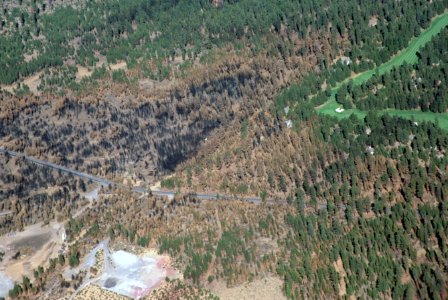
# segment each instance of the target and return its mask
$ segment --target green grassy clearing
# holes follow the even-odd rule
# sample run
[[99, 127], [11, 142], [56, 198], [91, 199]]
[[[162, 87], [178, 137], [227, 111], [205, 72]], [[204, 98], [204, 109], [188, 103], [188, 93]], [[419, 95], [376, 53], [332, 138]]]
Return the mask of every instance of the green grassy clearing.
[[[431, 122], [435, 123], [438, 122], [439, 126], [443, 129], [448, 130], [448, 113], [440, 113], [426, 112], [415, 110], [406, 110], [388, 109], [379, 111], [380, 114], [388, 114], [392, 116], [396, 116], [418, 122]], [[340, 119], [348, 118], [353, 114], [360, 118], [364, 118], [367, 113], [358, 109], [345, 110], [340, 113], [336, 113], [335, 109], [342, 106], [333, 99], [328, 102], [323, 106], [319, 108], [319, 113], [330, 115]]]
[[[370, 79], [375, 73], [382, 74], [390, 71], [394, 67], [407, 63], [414, 64], [418, 59], [417, 54], [418, 50], [428, 42], [445, 27], [448, 26], [448, 13], [444, 13], [433, 20], [429, 28], [424, 31], [417, 37], [412, 40], [407, 48], [392, 57], [389, 61], [374, 69], [358, 74], [352, 78], [348, 78], [341, 82], [332, 90], [332, 94], [328, 101], [322, 105], [316, 108], [316, 112], [333, 116], [339, 119], [346, 118], [353, 114], [361, 118], [365, 117], [366, 112], [356, 109], [352, 109], [346, 110], [340, 113], [336, 113], [335, 109], [343, 106], [336, 102], [335, 95], [342, 84], [346, 83], [352, 79], [354, 85], [359, 85]], [[415, 110], [401, 110], [389, 109], [380, 111], [380, 113], [387, 113], [391, 115], [399, 116], [408, 119], [412, 119], [418, 122], [427, 121], [436, 122], [437, 119], [441, 128], [448, 130], [448, 113], [439, 114], [441, 113], [424, 112]]]

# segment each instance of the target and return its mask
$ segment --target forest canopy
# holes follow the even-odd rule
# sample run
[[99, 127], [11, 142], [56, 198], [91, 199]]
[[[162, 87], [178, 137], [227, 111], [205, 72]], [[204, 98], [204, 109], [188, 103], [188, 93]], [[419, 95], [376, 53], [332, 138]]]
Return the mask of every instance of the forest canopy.
[[[4, 31], [0, 38], [0, 82], [9, 84], [40, 70], [65, 64], [70, 59], [83, 66], [94, 66], [102, 54], [110, 64], [122, 60], [133, 62], [142, 57], [172, 59], [176, 56], [196, 57], [205, 49], [239, 41], [243, 41], [250, 50], [257, 51], [270, 48], [263, 40], [269, 35], [285, 31], [290, 38], [293, 34], [304, 40], [312, 31], [331, 36], [332, 46], [336, 48], [338, 39], [348, 39], [352, 45], [347, 53], [353, 59], [379, 64], [385, 61], [389, 56], [405, 46], [409, 40], [423, 28], [427, 27], [432, 17], [443, 12], [447, 4], [446, 0], [435, 0], [430, 3], [419, 1], [405, 2], [398, 6], [391, 2], [349, 1], [328, 2], [323, 0], [313, 1], [297, 1], [287, 0], [265, 1], [252, 0], [226, 1], [218, 9], [207, 0], [188, 1], [184, 0], [132, 0], [128, 1], [106, 0], [83, 2], [76, 7], [68, 6], [59, 6], [50, 11], [45, 3], [31, 2], [22, 9], [5, 7], [0, 14], [0, 30]], [[304, 49], [293, 49], [286, 43], [275, 50], [285, 55], [293, 50], [303, 54]]]

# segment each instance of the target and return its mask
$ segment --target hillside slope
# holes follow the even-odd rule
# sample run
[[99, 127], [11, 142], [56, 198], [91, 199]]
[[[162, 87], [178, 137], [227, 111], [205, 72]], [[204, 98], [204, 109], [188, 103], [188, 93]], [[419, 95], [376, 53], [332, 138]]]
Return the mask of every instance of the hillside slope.
[[[107, 276], [107, 251], [127, 251], [136, 256], [146, 252], [165, 254], [170, 260], [157, 266], [168, 275], [156, 290], [134, 288], [145, 297], [208, 299], [234, 291], [249, 299], [255, 285], [266, 297], [262, 283], [268, 281], [288, 299], [447, 299], [448, 275], [448, 135], [443, 124], [436, 120], [404, 118], [396, 110], [414, 114], [447, 115], [447, 55], [446, 0], [383, 2], [348, 0], [339, 1], [181, 0], [80, 1], [47, 7], [48, 1], [23, 1], [21, 6], [4, 5], [0, 13], [0, 81], [5, 91], [0, 91], [0, 146], [123, 184], [102, 188], [76, 178], [32, 164], [20, 157], [0, 156], [0, 232], [11, 235], [32, 225], [49, 232], [52, 225], [64, 228], [61, 242], [53, 243], [41, 266], [29, 266], [27, 258], [41, 253], [24, 243], [8, 251], [2, 264], [6, 273], [15, 271], [10, 265], [19, 265], [27, 274], [9, 293], [10, 298], [36, 298], [55, 299], [85, 295], [118, 281]], [[147, 189], [158, 181], [171, 197], [158, 197]], [[263, 200], [252, 203], [237, 200], [230, 195], [257, 195]], [[204, 200], [196, 193], [220, 193], [230, 196]], [[426, 45], [415, 50], [422, 32]], [[171, 276], [168, 270], [179, 270], [179, 276]], [[412, 65], [387, 62], [402, 62], [408, 57]]]

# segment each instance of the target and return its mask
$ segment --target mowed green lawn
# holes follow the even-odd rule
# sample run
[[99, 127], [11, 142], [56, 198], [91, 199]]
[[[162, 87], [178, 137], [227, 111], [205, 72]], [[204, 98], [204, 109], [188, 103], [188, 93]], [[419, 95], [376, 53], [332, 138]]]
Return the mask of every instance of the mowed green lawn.
[[[347, 82], [352, 79], [354, 85], [359, 85], [365, 82], [373, 76], [377, 72], [383, 74], [390, 71], [393, 67], [402, 65], [406, 62], [412, 64], [416, 63], [418, 59], [417, 54], [418, 50], [428, 42], [445, 27], [448, 26], [448, 13], [444, 13], [433, 20], [429, 28], [424, 31], [417, 37], [412, 40], [407, 48], [403, 50], [394, 56], [387, 62], [376, 68], [359, 74], [351, 78], [347, 78], [332, 89], [332, 95], [326, 103], [316, 108], [316, 112], [334, 116], [340, 119], [349, 117], [352, 113], [362, 118], [366, 116], [366, 112], [356, 109], [346, 110], [340, 113], [335, 111], [337, 107], [343, 107], [335, 101], [335, 96], [337, 91], [342, 84]], [[434, 122], [438, 121], [441, 128], [448, 130], [448, 113], [440, 113], [424, 112], [416, 110], [403, 110], [389, 109], [380, 111], [380, 113], [387, 113], [391, 115], [399, 116], [407, 119], [411, 119], [417, 122], [428, 121]]]
[[[428, 122], [438, 123], [441, 128], [448, 131], [448, 113], [441, 113], [425, 112], [417, 110], [406, 110], [388, 109], [386, 110], [381, 110], [377, 113], [384, 114], [388, 114], [392, 116], [396, 116], [415, 121], [418, 123], [427, 121]], [[339, 107], [343, 107], [335, 101], [333, 96], [332, 99], [317, 109], [321, 113], [333, 116], [339, 119], [347, 118], [354, 113], [358, 118], [363, 118], [366, 116], [366, 112], [358, 109], [343, 110], [345, 111], [338, 113], [334, 110]]]

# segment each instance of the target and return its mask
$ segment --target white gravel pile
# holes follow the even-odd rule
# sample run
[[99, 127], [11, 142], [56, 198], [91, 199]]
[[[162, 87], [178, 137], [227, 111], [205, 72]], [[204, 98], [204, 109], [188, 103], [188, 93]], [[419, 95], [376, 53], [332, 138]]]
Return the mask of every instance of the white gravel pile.
[[109, 265], [104, 269], [106, 270], [101, 277], [102, 286], [107, 289], [120, 294], [133, 298], [139, 298], [148, 294], [160, 281], [164, 279], [166, 275], [165, 271], [157, 266], [157, 260], [149, 256], [140, 257], [131, 253], [124, 251], [116, 251], [110, 256]]
[[11, 290], [14, 286], [12, 279], [11, 279], [4, 274], [5, 273], [0, 272], [0, 297], [5, 297], [5, 299], [8, 295], [9, 290]]

